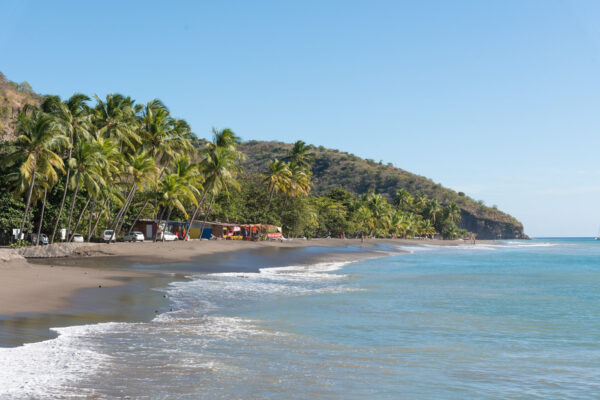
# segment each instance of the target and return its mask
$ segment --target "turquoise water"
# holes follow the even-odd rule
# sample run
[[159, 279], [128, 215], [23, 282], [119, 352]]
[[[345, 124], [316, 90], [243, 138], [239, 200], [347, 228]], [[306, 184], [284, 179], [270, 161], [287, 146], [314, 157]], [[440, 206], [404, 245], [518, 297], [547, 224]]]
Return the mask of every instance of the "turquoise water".
[[61, 335], [56, 339], [13, 349], [0, 349], [0, 361], [14, 366], [8, 377], [0, 377], [0, 393], [7, 396], [112, 398], [117, 397], [232, 399], [592, 399], [600, 397], [600, 243], [589, 239], [538, 239], [533, 241], [446, 248], [423, 246], [407, 248], [411, 253], [347, 264], [329, 263], [262, 269], [260, 273], [233, 273], [194, 275], [190, 281], [173, 283], [160, 291], [167, 292], [174, 309], [147, 323], [111, 323], [59, 329]]

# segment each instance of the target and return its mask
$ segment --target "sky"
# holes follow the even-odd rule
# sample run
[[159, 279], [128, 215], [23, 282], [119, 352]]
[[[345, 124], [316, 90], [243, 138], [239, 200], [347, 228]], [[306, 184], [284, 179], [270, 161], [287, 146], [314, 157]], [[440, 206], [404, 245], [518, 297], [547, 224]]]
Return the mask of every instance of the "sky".
[[388, 163], [426, 177], [511, 214], [521, 221], [530, 236], [597, 236], [600, 224], [600, 24], [600, 1], [378, 1], [144, 1], [61, 2], [0, 0], [0, 71], [13, 81], [27, 81], [36, 92], [67, 97], [76, 92], [100, 95], [123, 93], [142, 103], [159, 97], [175, 116], [186, 119], [199, 137], [210, 137], [212, 127], [232, 129], [245, 140], [304, 141]]

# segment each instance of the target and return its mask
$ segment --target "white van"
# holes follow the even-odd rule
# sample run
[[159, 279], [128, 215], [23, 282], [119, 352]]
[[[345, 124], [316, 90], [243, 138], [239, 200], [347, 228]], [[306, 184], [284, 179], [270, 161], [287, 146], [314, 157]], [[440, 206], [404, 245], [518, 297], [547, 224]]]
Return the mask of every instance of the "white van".
[[103, 233], [103, 240], [107, 242], [110, 241], [116, 242], [116, 238], [113, 230], [104, 230]]

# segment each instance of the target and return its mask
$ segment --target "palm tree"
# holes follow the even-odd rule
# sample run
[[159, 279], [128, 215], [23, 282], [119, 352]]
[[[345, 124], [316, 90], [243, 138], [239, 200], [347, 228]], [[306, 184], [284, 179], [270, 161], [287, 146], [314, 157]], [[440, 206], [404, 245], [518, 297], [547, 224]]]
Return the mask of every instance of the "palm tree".
[[292, 172], [290, 171], [289, 164], [283, 162], [283, 161], [275, 159], [269, 165], [269, 169], [263, 182], [267, 184], [267, 190], [269, 194], [269, 201], [267, 206], [267, 210], [269, 209], [272, 201], [273, 194], [276, 192], [283, 192], [287, 191], [291, 184], [292, 176]]
[[439, 202], [435, 199], [432, 199], [427, 202], [427, 206], [425, 208], [424, 212], [427, 218], [429, 218], [434, 226], [435, 226], [437, 221], [439, 220], [439, 216], [441, 216], [443, 212], [443, 209]]
[[135, 116], [136, 109], [133, 100], [120, 94], [110, 94], [106, 96], [106, 101], [102, 101], [97, 95], [93, 95], [97, 102], [94, 112], [94, 121], [98, 130], [97, 135], [107, 138], [111, 138], [117, 141], [123, 151], [124, 147], [130, 150], [134, 150], [141, 142], [141, 138], [137, 132]]
[[[188, 202], [197, 205], [196, 191], [176, 173], [166, 176], [160, 183], [159, 189], [160, 197], [160, 203], [168, 212], [166, 219], [167, 223], [170, 219], [171, 213], [174, 208], [177, 209], [183, 213], [186, 218], [188, 215], [184, 203]], [[161, 241], [165, 240], [164, 233]]]
[[55, 152], [68, 147], [68, 139], [62, 132], [61, 128], [51, 116], [39, 110], [32, 110], [27, 108], [19, 114], [17, 127], [19, 135], [14, 144], [14, 150], [5, 157], [4, 163], [9, 164], [20, 162], [19, 172], [29, 184], [26, 205], [19, 231], [22, 234], [30, 207], [34, 187], [38, 173], [43, 176], [51, 176], [53, 180], [57, 179], [56, 169], [64, 171], [62, 158]]
[[314, 159], [314, 154], [310, 152], [310, 146], [306, 145], [305, 141], [299, 140], [295, 142], [292, 148], [286, 157], [283, 158], [284, 161], [289, 161], [293, 165], [297, 165], [308, 170], [311, 164]]
[[419, 213], [423, 213], [427, 204], [427, 198], [428, 197], [423, 194], [421, 194], [417, 196], [417, 197], [414, 201], [415, 211]]
[[281, 209], [280, 217], [282, 218], [289, 199], [303, 196], [307, 196], [311, 189], [311, 173], [308, 171], [300, 164], [291, 163], [290, 166], [291, 177], [288, 186], [284, 192], [285, 196], [284, 202]]
[[73, 214], [78, 194], [82, 184], [87, 190], [89, 194], [100, 192], [100, 187], [105, 184], [102, 171], [102, 167], [106, 165], [106, 161], [103, 157], [99, 142], [94, 139], [89, 141], [81, 141], [75, 148], [72, 155], [70, 168], [75, 171], [70, 184], [74, 186], [67, 226], [67, 241], [72, 240], [71, 222], [72, 224]]
[[139, 154], [128, 155], [126, 158], [126, 169], [127, 175], [131, 180], [129, 192], [126, 198], [123, 206], [115, 219], [114, 226], [112, 229], [115, 233], [115, 237], [117, 237], [125, 218], [127, 212], [133, 200], [136, 190], [142, 190], [147, 183], [154, 182], [154, 177], [157, 169], [153, 158], [143, 151]]
[[396, 191], [396, 194], [394, 198], [394, 206], [400, 210], [409, 211], [412, 209], [414, 199], [413, 198], [408, 191], [404, 189], [399, 189], [401, 190]]
[[73, 147], [81, 140], [88, 140], [91, 136], [91, 113], [89, 108], [86, 103], [90, 98], [82, 94], [74, 94], [66, 102], [62, 102], [57, 96], [47, 96], [42, 105], [42, 109], [55, 117], [65, 129], [65, 133], [69, 139], [69, 144], [67, 158], [66, 162], [67, 168], [63, 193], [58, 213], [50, 239], [50, 243], [53, 243], [62, 214], [69, 185], [71, 171], [70, 164]]
[[[205, 225], [208, 220], [214, 199], [217, 194], [221, 192], [229, 193], [229, 188], [232, 187], [239, 190], [239, 184], [236, 180], [236, 176], [240, 169], [240, 166], [234, 153], [228, 148], [217, 147], [207, 153], [205, 158], [200, 164], [200, 168], [203, 173], [205, 181], [205, 193], [198, 204], [198, 208], [207, 193], [210, 193], [211, 197], [204, 220], [201, 226], [201, 237]], [[193, 218], [192, 218], [189, 225], [191, 229]]]
[[[237, 145], [242, 141], [234, 132], [229, 129], [218, 130], [213, 127], [213, 140], [205, 146], [200, 153], [202, 160], [199, 165], [199, 169], [203, 175], [204, 179], [204, 191], [188, 223], [188, 232], [191, 228], [194, 220], [207, 195], [211, 193], [211, 200], [207, 210], [206, 217], [202, 225], [200, 238], [208, 217], [212, 204], [217, 193], [222, 190], [228, 191], [228, 187], [231, 186], [237, 189], [239, 185], [235, 179], [237, 174], [241, 169], [239, 162], [245, 158], [244, 154], [237, 150]], [[185, 237], [188, 239], [189, 235]]]
[[460, 209], [455, 202], [451, 202], [445, 209], [446, 218], [451, 222], [455, 224], [461, 221], [461, 211]]

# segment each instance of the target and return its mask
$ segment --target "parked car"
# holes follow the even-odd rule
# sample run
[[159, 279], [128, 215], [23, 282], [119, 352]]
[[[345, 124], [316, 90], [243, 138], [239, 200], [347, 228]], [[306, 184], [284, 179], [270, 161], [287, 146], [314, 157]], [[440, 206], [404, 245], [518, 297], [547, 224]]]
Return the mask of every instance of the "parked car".
[[136, 242], [138, 241], [143, 242], [144, 240], [144, 236], [142, 232], [136, 231], [132, 231], [134, 232], [129, 232], [123, 236], [123, 241]]
[[[48, 239], [47, 235], [42, 233], [42, 234], [39, 235], [39, 244], [44, 245], [48, 245], [49, 242]], [[32, 243], [32, 244], [36, 245], [38, 240], [38, 239], [37, 235], [32, 235], [31, 239]]]
[[73, 235], [72, 242], [76, 242], [83, 243], [84, 241], [84, 239], [82, 235], [77, 233]]
[[103, 240], [107, 242], [110, 241], [116, 241], [116, 237], [113, 230], [104, 230], [103, 233]]
[[174, 234], [170, 232], [163, 232], [159, 234], [158, 239], [158, 240], [162, 240], [164, 235], [164, 240], [167, 241], [173, 241], [178, 240], [178, 237]]

